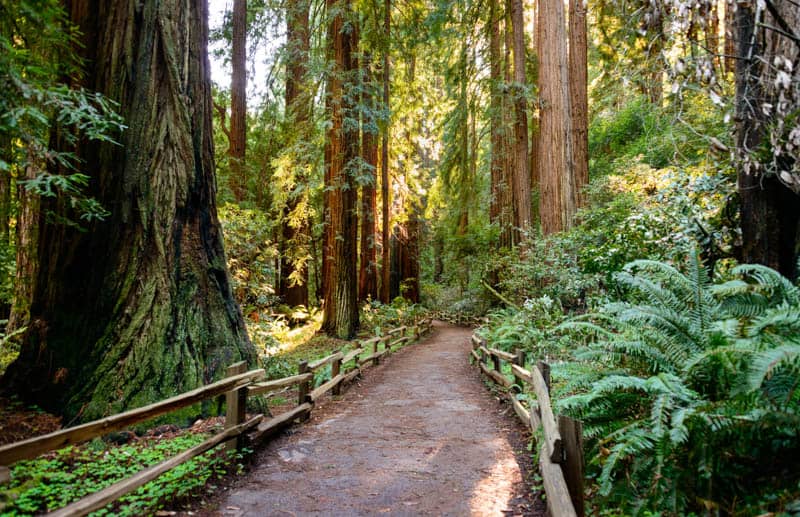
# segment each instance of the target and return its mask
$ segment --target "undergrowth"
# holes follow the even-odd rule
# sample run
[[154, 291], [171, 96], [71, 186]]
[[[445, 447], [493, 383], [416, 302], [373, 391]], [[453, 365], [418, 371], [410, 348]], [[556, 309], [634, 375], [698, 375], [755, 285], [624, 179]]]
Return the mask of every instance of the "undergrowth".
[[[0, 514], [10, 516], [39, 514], [60, 508], [100, 490], [196, 445], [208, 438], [206, 434], [187, 433], [176, 437], [145, 439], [121, 446], [108, 446], [98, 439], [82, 447], [68, 447], [33, 460], [20, 461], [11, 468], [12, 479], [0, 494]], [[169, 503], [191, 495], [199, 495], [203, 490], [214, 492], [214, 483], [231, 470], [240, 472], [243, 467], [240, 461], [244, 452], [229, 455], [225, 450], [214, 449], [178, 466], [107, 507], [91, 514], [97, 516], [108, 515], [135, 516], [152, 514], [163, 508]]]

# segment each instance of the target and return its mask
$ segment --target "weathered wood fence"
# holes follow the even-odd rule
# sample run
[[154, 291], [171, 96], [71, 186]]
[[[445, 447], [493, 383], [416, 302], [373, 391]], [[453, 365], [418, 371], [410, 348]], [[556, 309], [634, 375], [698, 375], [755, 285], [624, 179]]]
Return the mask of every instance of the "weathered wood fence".
[[[86, 515], [104, 507], [175, 467], [223, 443], [229, 448], [241, 447], [246, 443], [255, 444], [274, 435], [286, 426], [307, 420], [317, 400], [331, 390], [335, 396], [341, 393], [342, 386], [361, 374], [365, 365], [378, 364], [382, 357], [401, 345], [418, 339], [431, 330], [432, 319], [425, 319], [412, 326], [404, 326], [390, 330], [385, 335], [358, 342], [358, 347], [344, 354], [338, 351], [324, 358], [312, 362], [300, 361], [297, 375], [279, 379], [265, 380], [265, 371], [261, 369], [248, 370], [244, 362], [228, 366], [227, 377], [216, 382], [147, 406], [27, 440], [0, 446], [0, 485], [10, 479], [9, 466], [18, 461], [33, 458], [47, 452], [100, 437], [190, 405], [222, 395], [226, 397], [226, 418], [224, 430], [201, 443], [162, 462], [145, 469], [104, 489], [49, 514], [53, 516]], [[269, 419], [260, 414], [246, 419], [247, 397], [263, 396], [270, 397], [294, 387], [298, 387], [298, 404], [293, 408]], [[314, 372], [331, 364], [331, 376], [313, 389]]]
[[[541, 427], [543, 436], [539, 454], [539, 465], [547, 498], [548, 509], [553, 517], [584, 516], [583, 481], [583, 468], [584, 464], [582, 430], [581, 422], [563, 415], [556, 417], [553, 412], [550, 396], [550, 368], [548, 364], [540, 361], [531, 370], [525, 369], [525, 354], [521, 350], [511, 353], [489, 347], [485, 340], [473, 334], [471, 355], [483, 373], [495, 383], [507, 394], [518, 417], [536, 433]], [[530, 388], [536, 399], [527, 407], [516, 397], [519, 392], [528, 392]], [[502, 362], [510, 363], [513, 380], [502, 373]]]

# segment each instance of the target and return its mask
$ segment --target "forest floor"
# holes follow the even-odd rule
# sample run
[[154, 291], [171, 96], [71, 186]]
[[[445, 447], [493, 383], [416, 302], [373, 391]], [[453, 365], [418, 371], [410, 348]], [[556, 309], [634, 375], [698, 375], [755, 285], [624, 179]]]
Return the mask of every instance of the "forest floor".
[[421, 343], [404, 348], [367, 373], [364, 379], [341, 396], [327, 401], [306, 424], [279, 438], [257, 453], [249, 471], [219, 493], [213, 504], [192, 514], [233, 516], [260, 515], [544, 515], [545, 505], [532, 489], [532, 461], [526, 433], [507, 405], [501, 405], [484, 386], [478, 370], [468, 364], [470, 329], [438, 324], [433, 334]]

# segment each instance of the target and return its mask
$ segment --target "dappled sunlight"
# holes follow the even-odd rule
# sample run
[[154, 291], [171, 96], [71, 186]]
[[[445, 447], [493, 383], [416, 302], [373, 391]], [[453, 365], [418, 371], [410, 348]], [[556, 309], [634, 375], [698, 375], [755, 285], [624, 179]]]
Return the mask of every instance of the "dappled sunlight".
[[[515, 484], [520, 483], [522, 479], [519, 465], [513, 455], [501, 455], [490, 468], [484, 469], [485, 476], [474, 487], [470, 501], [470, 510], [473, 515], [498, 515], [511, 509], [511, 503], [515, 495]], [[499, 437], [492, 440], [492, 450], [503, 450], [511, 447], [506, 438]]]

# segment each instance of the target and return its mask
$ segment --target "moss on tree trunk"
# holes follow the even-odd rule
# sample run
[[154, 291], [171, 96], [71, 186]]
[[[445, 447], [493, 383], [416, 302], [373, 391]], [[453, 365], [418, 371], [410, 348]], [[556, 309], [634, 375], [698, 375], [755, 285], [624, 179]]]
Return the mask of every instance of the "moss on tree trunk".
[[222, 376], [227, 365], [242, 358], [252, 362], [256, 354], [248, 339], [239, 307], [232, 296], [216, 209], [211, 116], [211, 98], [207, 51], [207, 6], [205, 0], [107, 1], [76, 0], [67, 4], [71, 20], [82, 32], [80, 53], [86, 61], [85, 75], [76, 83], [115, 99], [128, 127], [120, 137], [121, 145], [84, 143], [75, 150], [83, 161], [83, 171], [92, 177], [90, 191], [112, 214], [104, 221], [86, 224], [85, 232], [51, 222], [45, 212], [70, 210], [47, 201], [40, 214], [39, 266], [30, 311], [30, 323], [19, 359], [10, 367], [3, 384], [44, 407], [86, 420], [138, 406], [187, 390]]

